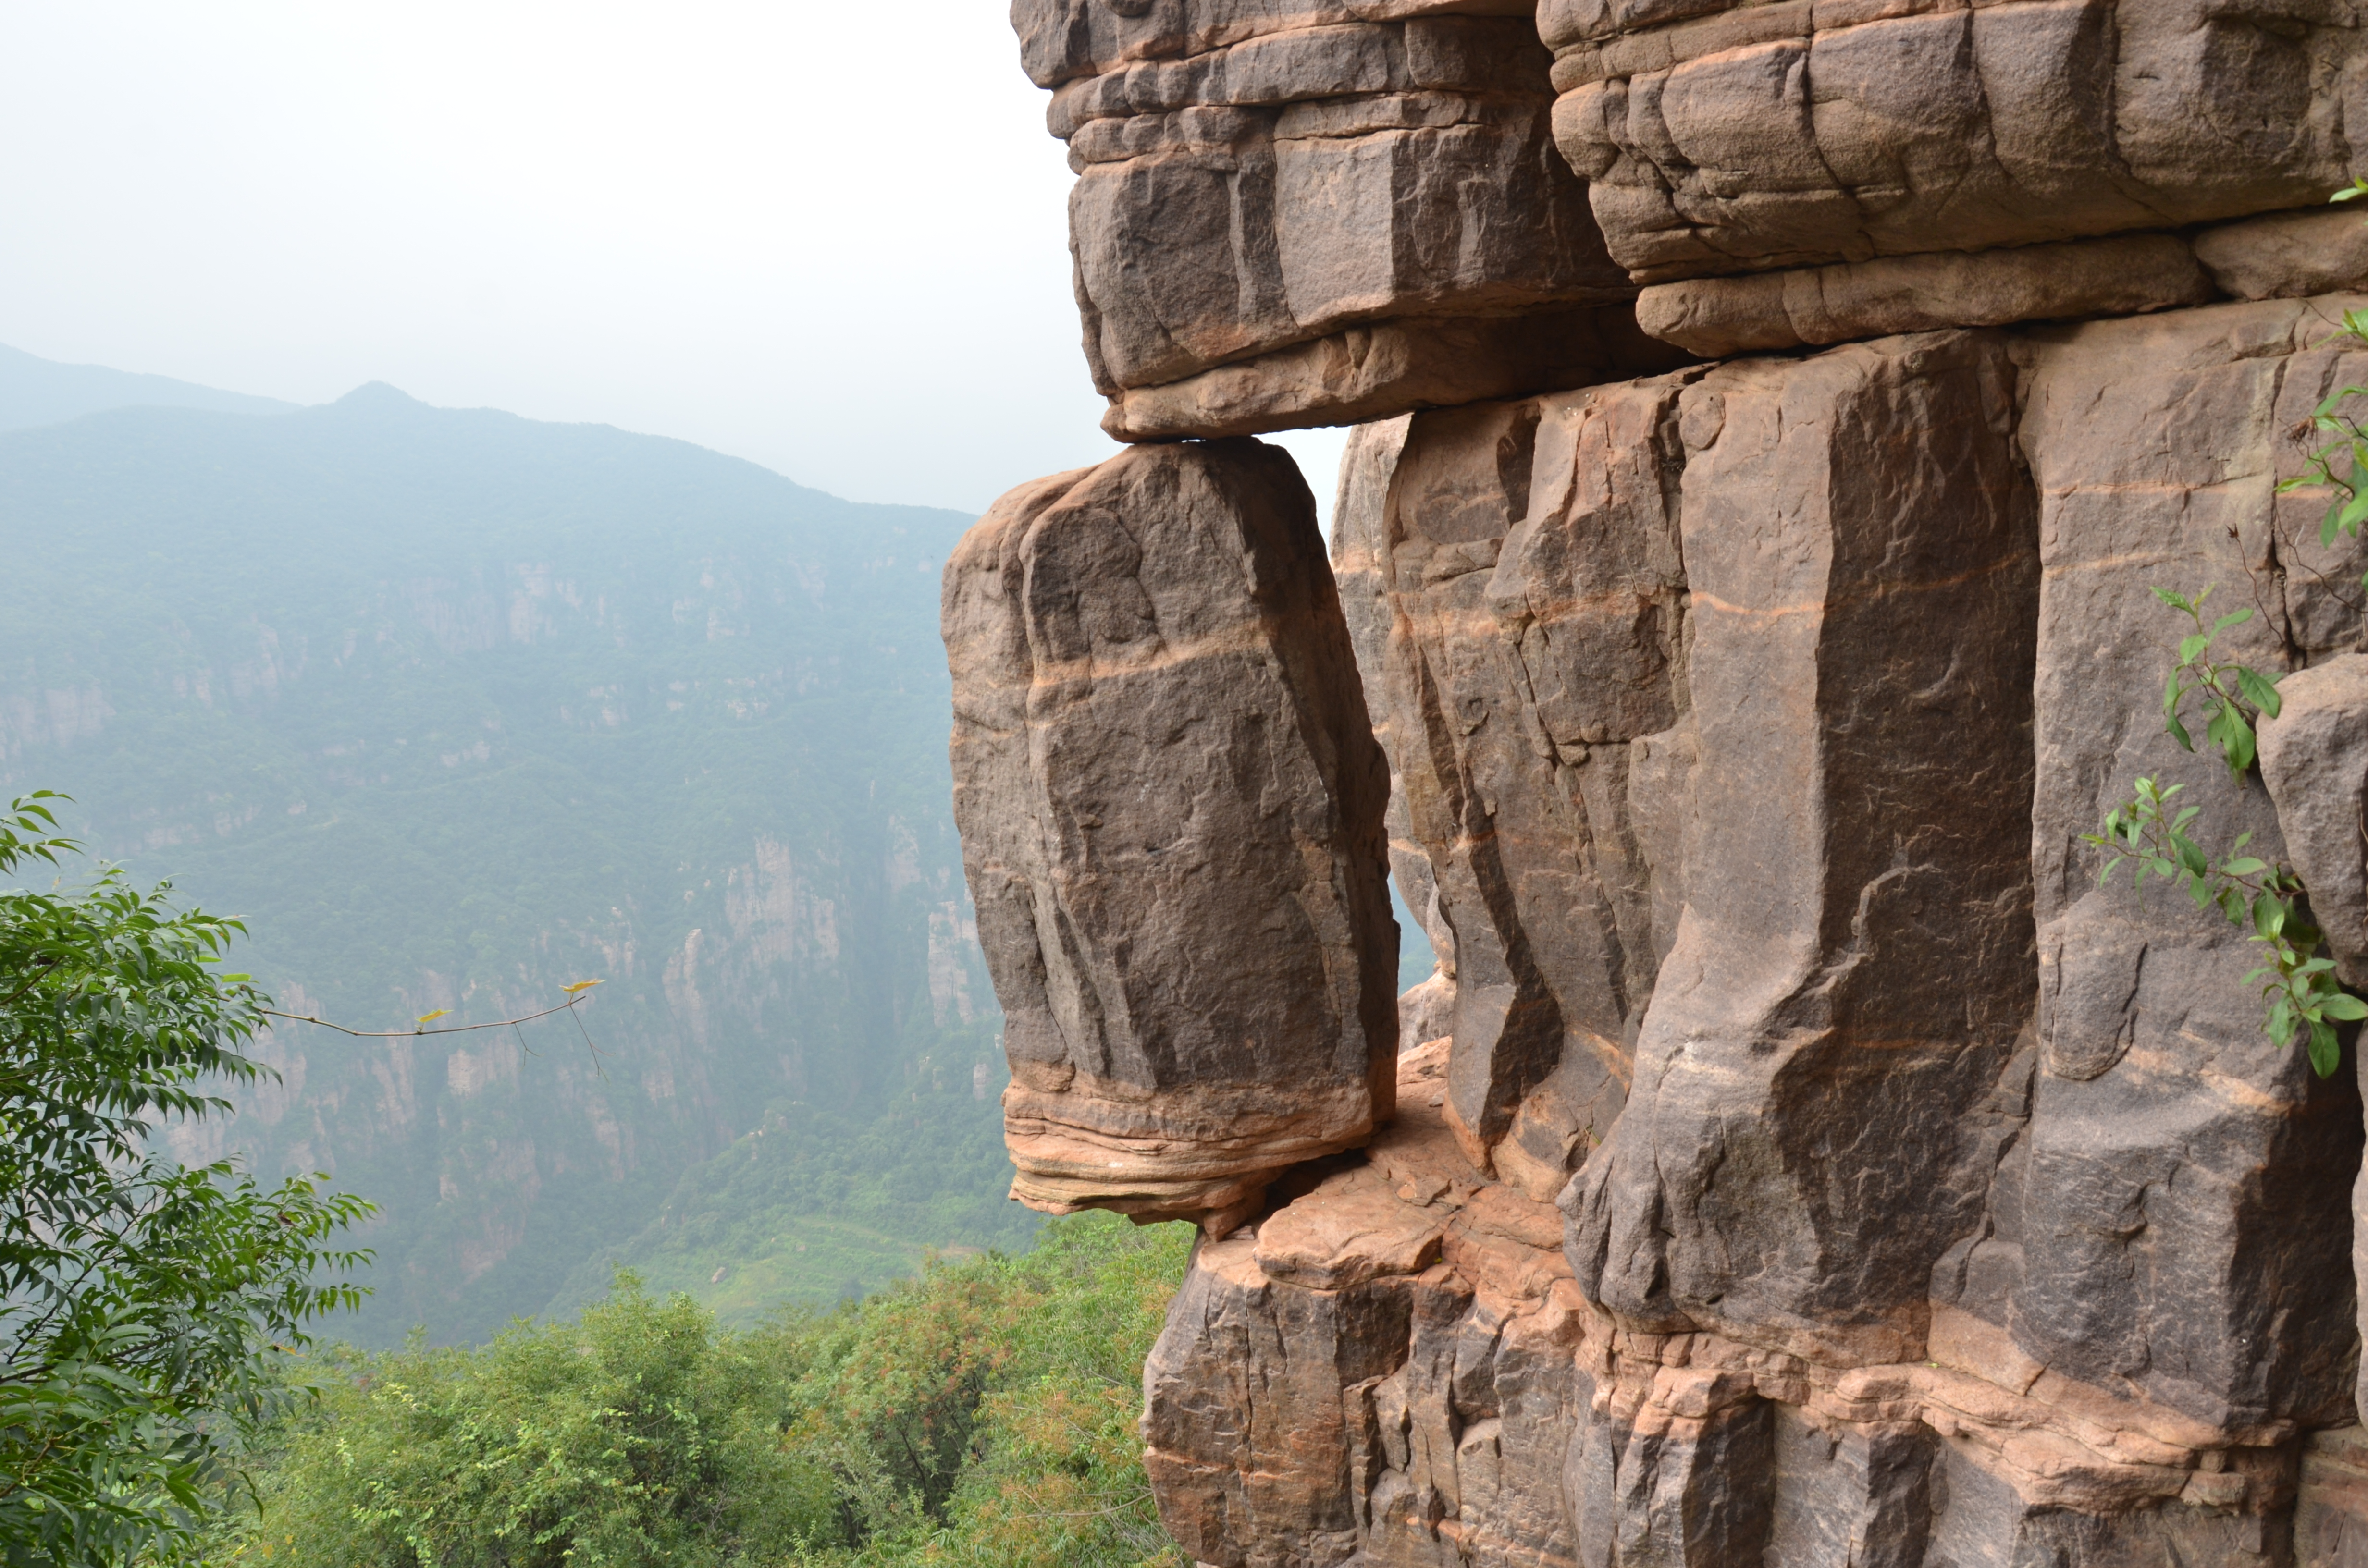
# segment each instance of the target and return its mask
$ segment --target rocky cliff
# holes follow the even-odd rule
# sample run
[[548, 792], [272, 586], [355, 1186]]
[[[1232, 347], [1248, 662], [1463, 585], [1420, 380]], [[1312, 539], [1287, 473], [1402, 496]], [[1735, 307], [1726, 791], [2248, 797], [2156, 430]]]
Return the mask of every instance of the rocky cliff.
[[[1195, 438], [1013, 493], [967, 543], [947, 579], [966, 863], [981, 909], [1027, 865], [1027, 940], [987, 944], [1007, 1008], [1064, 977], [1030, 1061], [1117, 1064], [1108, 1018], [1156, 1065], [1116, 1072], [1140, 1146], [1067, 1177], [1057, 1200], [1197, 1216], [1205, 1235], [1146, 1375], [1148, 1463], [1169, 1528], [1199, 1562], [1228, 1568], [1569, 1563], [1593, 1568], [1984, 1568], [2368, 1563], [2352, 1243], [2362, 1110], [2350, 1060], [2329, 1077], [2263, 1025], [2253, 935], [2164, 886], [2100, 885], [2099, 824], [2141, 775], [2180, 789], [2213, 841], [2299, 870], [2344, 975], [2367, 957], [2368, 665], [2358, 541], [2321, 538], [2312, 420], [2368, 379], [2368, 350], [2337, 330], [2368, 282], [2368, 229], [2323, 206], [2368, 136], [2368, 16], [2337, 0], [1673, 0], [1017, 1], [1014, 26], [1080, 176], [1072, 229], [1088, 358], [1121, 439]], [[2217, 653], [2287, 681], [2252, 772], [2165, 734], [2162, 693], [2183, 625], [2155, 588], [2240, 607]], [[1327, 1116], [1375, 1040], [1373, 1016], [1326, 1001], [1389, 933], [1328, 911], [1386, 860], [1441, 953], [1440, 974], [1402, 1001], [1395, 1083]], [[1257, 586], [1312, 549], [1317, 520], [1245, 432], [1355, 421], [1331, 530], [1337, 596]], [[1055, 665], [986, 647], [969, 559], [993, 556], [1010, 601], [1115, 631]], [[1008, 542], [1054, 494], [1093, 496], [1093, 527], [1125, 547], [1025, 556]], [[1099, 842], [1049, 779], [1074, 774], [1143, 814]], [[1152, 1157], [1238, 1180], [1148, 1205], [1130, 1162]], [[1360, 702], [1393, 785], [1376, 804], [1334, 722]], [[1242, 1148], [1259, 1119], [1333, 1129], [1330, 1149]], [[1028, 1199], [1038, 1096], [1015, 1085], [1007, 1113]], [[1208, 824], [1238, 853], [1169, 862], [1153, 846]], [[1218, 673], [1198, 603], [1246, 601]], [[1350, 643], [1338, 689], [1299, 648]], [[1543, 123], [1562, 166], [1528, 153]]]

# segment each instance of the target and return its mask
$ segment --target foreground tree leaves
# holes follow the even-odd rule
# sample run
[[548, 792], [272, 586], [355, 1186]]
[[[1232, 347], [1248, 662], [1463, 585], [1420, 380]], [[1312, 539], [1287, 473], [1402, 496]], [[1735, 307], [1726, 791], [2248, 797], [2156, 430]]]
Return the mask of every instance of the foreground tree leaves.
[[[300, 1178], [268, 1191], [227, 1162], [191, 1170], [149, 1151], [147, 1137], [160, 1119], [228, 1113], [228, 1102], [201, 1092], [209, 1080], [250, 1083], [270, 1071], [243, 1053], [261, 1027], [260, 997], [219, 963], [238, 923], [169, 906], [166, 888], [140, 892], [109, 868], [85, 887], [47, 892], [0, 885], [0, 1551], [10, 1564], [103, 1564], [179, 1557], [193, 1547], [236, 1439], [299, 1390], [273, 1363], [305, 1343], [304, 1325], [359, 1297], [335, 1278], [368, 1258], [328, 1244], [370, 1208]], [[50, 793], [17, 800], [0, 821], [0, 880], [67, 862], [78, 846], [55, 835]]]

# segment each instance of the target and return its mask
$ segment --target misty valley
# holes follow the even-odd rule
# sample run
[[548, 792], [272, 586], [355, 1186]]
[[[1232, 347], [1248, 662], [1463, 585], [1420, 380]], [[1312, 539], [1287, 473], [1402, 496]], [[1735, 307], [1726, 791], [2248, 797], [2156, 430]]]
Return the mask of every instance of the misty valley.
[[[280, 414], [134, 406], [0, 435], [0, 480], [12, 568], [0, 581], [0, 790], [71, 795], [63, 824], [97, 855], [248, 928], [239, 960], [288, 1011], [386, 1032], [440, 1008], [446, 1028], [540, 1012], [571, 982], [603, 981], [580, 1014], [495, 1031], [370, 1041], [279, 1020], [260, 1052], [280, 1074], [228, 1117], [175, 1122], [165, 1140], [188, 1164], [238, 1153], [263, 1175], [319, 1171], [377, 1203], [370, 1301], [336, 1331], [360, 1345], [482, 1341], [512, 1317], [570, 1312], [603, 1293], [618, 1264], [745, 1324], [783, 1301], [825, 1305], [910, 1273], [927, 1250], [1025, 1247], [1034, 1218], [1005, 1200], [996, 1013], [973, 942], [946, 796], [944, 662], [935, 636], [937, 570], [968, 519], [944, 511], [847, 504], [682, 442], [421, 405], [380, 385], [325, 407]], [[10, 389], [20, 419], [39, 403], [37, 384]]]

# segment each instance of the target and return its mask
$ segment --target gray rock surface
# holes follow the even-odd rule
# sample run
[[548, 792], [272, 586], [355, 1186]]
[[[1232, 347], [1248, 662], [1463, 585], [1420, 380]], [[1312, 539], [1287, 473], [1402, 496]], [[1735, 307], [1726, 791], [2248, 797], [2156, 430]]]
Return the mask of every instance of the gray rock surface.
[[[1148, 6], [1018, 0], [1012, 17], [1031, 76], [1054, 91], [1049, 120], [1079, 176], [1069, 205], [1076, 285], [1094, 382], [1115, 403], [1107, 427], [1125, 440], [1231, 434], [1378, 417], [1410, 408], [1569, 384], [1574, 365], [1600, 366], [1602, 333], [1572, 308], [1624, 302], [1634, 291], [1605, 253], [1580, 185], [1552, 143], [1549, 60], [1525, 11], [1498, 5], [1249, 5], [1228, 0], [1160, 0]], [[1505, 331], [1506, 318], [1561, 312], [1560, 335]]]
[[2260, 767], [2291, 862], [2308, 890], [2310, 909], [2348, 985], [2368, 985], [2368, 655], [2352, 652], [2285, 676], [2280, 682], [2281, 713], [2259, 726]]
[[966, 538], [946, 567], [943, 623], [954, 683], [954, 800], [982, 942], [1004, 1011], [1014, 1079], [1004, 1104], [1021, 1200], [1057, 1211], [1096, 1206], [1226, 1226], [1280, 1168], [1361, 1142], [1390, 1114], [1395, 1050], [1395, 930], [1385, 887], [1386, 767], [1372, 734], [1308, 490], [1281, 449], [1242, 441], [1136, 449], [1097, 468], [1035, 483], [1007, 495]]
[[2017, 472], [2009, 422], [2014, 376], [2002, 337], [1939, 333], [1837, 350], [1802, 362], [1745, 362], [1713, 370], [1682, 393], [1682, 542], [1692, 602], [1687, 666], [1698, 756], [1685, 834], [1687, 900], [1637, 1044], [1634, 1089], [1618, 1127], [1564, 1198], [1581, 1287], [1633, 1328], [1705, 1328], [1815, 1360], [1893, 1363], [1919, 1356], [1930, 1268], [1965, 1221], [1965, 1198], [1943, 1181], [1959, 1119], [1988, 1092], [2032, 1005], [2025, 736], [2038, 561], [2031, 495]]
[[2158, 700], [2184, 623], [2148, 590], [2217, 588], [2214, 608], [2256, 607], [2256, 616], [2225, 634], [2220, 653], [2279, 672], [2357, 634], [2359, 620], [2336, 597], [2361, 563], [2317, 546], [2317, 499], [2273, 493], [2305, 460], [2292, 430], [2328, 390], [2368, 379], [2368, 358], [2322, 349], [2324, 307], [2272, 301], [2033, 332], [2026, 350], [2020, 437], [2043, 508], [2032, 849], [2039, 948], [2037, 1056], [2027, 1127], [2002, 1146], [1989, 1229], [1944, 1268], [1934, 1295], [2009, 1331], [2032, 1362], [2253, 1441], [2275, 1441], [2294, 1424], [2323, 1426], [2349, 1405], [2353, 1375], [2344, 1195], [2310, 1175], [2357, 1167], [2361, 1114], [2349, 1080], [2316, 1081], [2302, 1052], [2265, 1038], [2249, 971], [2259, 949], [2237, 930], [2165, 888], [2140, 898], [2123, 881], [2098, 886], [2099, 856], [2080, 841], [2142, 774], [2184, 787], [2200, 839], [2222, 854], [2244, 830], [2265, 858], [2286, 855], [2276, 813], [2258, 783], [2238, 788], [2214, 756], [2184, 753], [2162, 733]]
[[2368, 1568], [2368, 1432], [2357, 1426], [2313, 1435], [2305, 1444], [2294, 1517], [2295, 1560], [2305, 1568]]
[[1457, 968], [1450, 1115], [1475, 1165], [1505, 1171], [1531, 1197], [1549, 1200], [1617, 1113], [1625, 1089], [1628, 1051], [1659, 960], [1642, 853], [1631, 825], [1631, 743], [1677, 725], [1686, 699], [1678, 667], [1685, 604], [1674, 514], [1660, 481], [1682, 377], [1518, 403], [1485, 404], [1365, 428], [1352, 440], [1335, 521], [1334, 554], [1369, 690], [1417, 843], [1453, 939]]
[[1555, 55], [1555, 135], [1589, 188], [1611, 253], [1639, 282], [2043, 242], [2224, 219], [2310, 204], [2348, 181], [2363, 131], [2363, 37], [2350, 4], [2200, 4], [2188, 0], [2011, 0], [2006, 4], [1694, 0], [1545, 0], [1538, 21]]

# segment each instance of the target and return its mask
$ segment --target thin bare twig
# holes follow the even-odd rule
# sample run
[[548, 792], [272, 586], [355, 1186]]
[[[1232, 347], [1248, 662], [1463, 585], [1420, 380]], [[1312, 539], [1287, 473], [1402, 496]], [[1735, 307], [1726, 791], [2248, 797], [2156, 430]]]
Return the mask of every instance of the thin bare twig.
[[574, 1009], [584, 997], [577, 996], [555, 1007], [521, 1017], [475, 1025], [432, 1028], [421, 1028], [402, 1031], [359, 1031], [332, 1023], [317, 1017], [287, 1013], [267, 1007], [256, 1009], [267, 1016], [318, 1025], [355, 1038], [372, 1039], [405, 1039], [422, 1036], [443, 1035], [511, 1027]]

